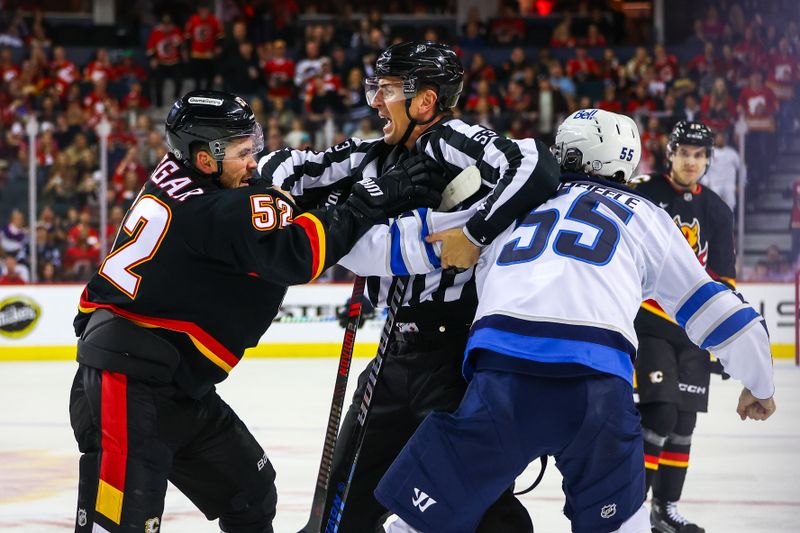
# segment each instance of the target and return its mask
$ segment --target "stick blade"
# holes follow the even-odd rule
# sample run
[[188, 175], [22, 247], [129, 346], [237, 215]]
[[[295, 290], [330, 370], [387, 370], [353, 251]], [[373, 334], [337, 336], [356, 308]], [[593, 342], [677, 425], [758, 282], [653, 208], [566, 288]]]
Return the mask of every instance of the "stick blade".
[[481, 185], [481, 177], [480, 172], [476, 166], [472, 165], [466, 168], [457, 175], [445, 188], [442, 193], [442, 200], [436, 211], [446, 211], [466, 200], [478, 191]]

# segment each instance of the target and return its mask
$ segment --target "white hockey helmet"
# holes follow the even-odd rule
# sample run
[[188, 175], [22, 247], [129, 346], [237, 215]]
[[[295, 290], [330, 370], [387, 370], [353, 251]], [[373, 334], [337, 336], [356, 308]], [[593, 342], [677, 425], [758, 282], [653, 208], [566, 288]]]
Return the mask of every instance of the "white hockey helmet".
[[628, 182], [641, 158], [641, 142], [637, 125], [630, 117], [623, 115], [598, 109], [581, 109], [565, 119], [558, 128], [554, 146], [550, 149], [564, 171], [599, 175], [622, 182]]

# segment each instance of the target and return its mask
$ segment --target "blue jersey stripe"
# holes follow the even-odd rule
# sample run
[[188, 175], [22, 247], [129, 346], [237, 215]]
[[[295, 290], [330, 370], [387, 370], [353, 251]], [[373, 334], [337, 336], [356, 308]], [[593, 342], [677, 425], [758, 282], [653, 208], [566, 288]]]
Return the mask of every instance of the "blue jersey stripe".
[[393, 221], [391, 228], [391, 246], [390, 265], [393, 275], [409, 275], [407, 267], [403, 259], [401, 249], [401, 233], [397, 221]]
[[469, 355], [475, 349], [484, 348], [510, 357], [543, 363], [561, 364], [566, 363], [580, 364], [598, 371], [618, 376], [632, 385], [633, 377], [633, 364], [629, 353], [605, 345], [583, 340], [576, 340], [531, 336], [485, 327], [472, 332], [466, 348], [467, 357], [464, 363], [464, 375], [468, 380], [472, 377], [473, 369]]
[[724, 342], [744, 327], [755, 319], [759, 318], [759, 314], [752, 308], [748, 307], [738, 310], [726, 319], [717, 327], [702, 341], [701, 348], [705, 349], [716, 346]]
[[542, 321], [531, 321], [503, 315], [495, 314], [485, 316], [473, 324], [472, 329], [473, 333], [482, 328], [492, 328], [512, 332], [520, 335], [584, 341], [605, 346], [628, 354], [631, 360], [635, 359], [636, 347], [620, 333], [599, 327]]
[[425, 239], [429, 234], [429, 231], [427, 219], [427, 209], [418, 209], [417, 211], [420, 217], [422, 225], [421, 237], [429, 261], [436, 269], [441, 267], [440, 259], [436, 254], [432, 244], [428, 243]]
[[696, 312], [709, 300], [715, 295], [721, 292], [729, 290], [727, 287], [717, 282], [709, 281], [694, 292], [684, 303], [677, 312], [675, 318], [679, 325], [685, 328], [687, 323]]

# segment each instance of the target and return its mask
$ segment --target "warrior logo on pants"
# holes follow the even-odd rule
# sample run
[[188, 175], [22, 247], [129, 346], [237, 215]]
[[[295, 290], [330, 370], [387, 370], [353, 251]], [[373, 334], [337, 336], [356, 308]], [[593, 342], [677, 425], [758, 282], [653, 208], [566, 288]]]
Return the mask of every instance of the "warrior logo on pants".
[[432, 505], [438, 502], [429, 496], [424, 492], [419, 490], [418, 488], [414, 488], [415, 498], [412, 498], [412, 503], [414, 506], [419, 508], [421, 512], [424, 512]]

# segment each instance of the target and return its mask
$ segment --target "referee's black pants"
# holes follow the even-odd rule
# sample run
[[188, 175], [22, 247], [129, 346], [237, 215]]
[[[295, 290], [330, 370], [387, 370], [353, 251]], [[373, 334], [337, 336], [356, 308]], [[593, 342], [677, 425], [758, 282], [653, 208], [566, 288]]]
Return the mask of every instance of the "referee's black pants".
[[[461, 369], [469, 326], [460, 324], [455, 327], [447, 325], [443, 333], [436, 328], [430, 331], [410, 333], [395, 333], [388, 344], [386, 357], [382, 364], [382, 370], [372, 396], [367, 431], [347, 498], [338, 531], [340, 533], [370, 533], [383, 531], [381, 525], [390, 513], [375, 499], [373, 492], [381, 478], [419, 425], [431, 411], [453, 412], [459, 405], [467, 387]], [[349, 473], [356, 447], [357, 419], [372, 363], [358, 377], [358, 386], [341, 428], [333, 461], [322, 531], [326, 530], [339, 483], [345, 481]], [[478, 533], [532, 533], [533, 527], [527, 511], [508, 489], [487, 512], [478, 529]]]

